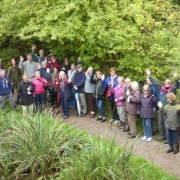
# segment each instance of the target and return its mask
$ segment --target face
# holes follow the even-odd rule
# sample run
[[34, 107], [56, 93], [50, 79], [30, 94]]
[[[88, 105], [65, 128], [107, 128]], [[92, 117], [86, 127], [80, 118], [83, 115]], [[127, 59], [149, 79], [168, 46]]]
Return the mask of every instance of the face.
[[165, 87], [170, 87], [171, 85], [171, 81], [167, 79], [166, 81], [165, 79]]
[[110, 74], [113, 78], [115, 75], [115, 71], [111, 71]]
[[32, 61], [32, 55], [27, 55], [27, 59], [28, 61]]
[[98, 73], [96, 74], [98, 79], [101, 79], [102, 74], [100, 73]]
[[78, 70], [78, 72], [82, 72], [83, 68], [84, 67], [80, 67], [76, 70]]
[[71, 69], [74, 70], [75, 68], [75, 64], [71, 64]]
[[60, 79], [64, 79], [65, 77], [65, 73], [60, 73], [59, 75]]
[[53, 72], [56, 73], [58, 73], [58, 69], [56, 68], [54, 68]]
[[128, 80], [126, 81], [125, 82], [126, 87], [130, 87], [131, 85], [131, 81]]
[[68, 65], [69, 64], [69, 60], [67, 59], [64, 60], [65, 65]]
[[45, 51], [41, 50], [40, 49], [39, 54], [41, 57], [44, 56], [44, 52]]
[[118, 83], [120, 86], [123, 82], [122, 79], [118, 78]]
[[146, 79], [147, 84], [150, 85], [152, 84], [150, 80], [148, 79]]
[[93, 71], [92, 68], [89, 68], [88, 71], [89, 74], [91, 75]]
[[143, 92], [144, 95], [148, 95], [149, 93], [149, 89], [148, 88], [144, 88], [143, 91]]
[[5, 71], [1, 71], [0, 74], [0, 75], [3, 79], [5, 76]]
[[39, 72], [37, 73], [36, 74], [36, 78], [38, 78], [38, 80], [41, 76]]
[[51, 61], [55, 60], [55, 56], [51, 56], [50, 59]]
[[11, 59], [11, 63], [12, 65], [16, 65], [16, 63], [15, 59]]
[[47, 68], [47, 63], [45, 62], [43, 62], [42, 65], [43, 68]]
[[23, 76], [23, 81], [26, 82], [28, 81], [28, 77], [27, 76]]

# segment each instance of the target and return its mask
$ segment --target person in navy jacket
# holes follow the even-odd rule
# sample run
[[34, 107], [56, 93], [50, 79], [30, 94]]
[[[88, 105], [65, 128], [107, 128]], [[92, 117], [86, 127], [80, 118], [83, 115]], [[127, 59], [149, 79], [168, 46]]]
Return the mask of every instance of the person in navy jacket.
[[16, 110], [15, 100], [13, 95], [12, 92], [12, 84], [9, 78], [9, 77], [6, 76], [6, 74], [5, 69], [0, 69], [0, 109], [5, 110], [5, 102], [8, 97], [8, 99], [10, 104], [13, 110]]

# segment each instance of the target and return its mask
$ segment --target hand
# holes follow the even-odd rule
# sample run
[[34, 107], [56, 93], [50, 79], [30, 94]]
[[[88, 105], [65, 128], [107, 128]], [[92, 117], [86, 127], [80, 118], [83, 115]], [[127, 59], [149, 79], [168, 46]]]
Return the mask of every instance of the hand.
[[39, 70], [41, 67], [41, 66], [38, 62], [37, 65]]
[[30, 79], [32, 79], [32, 75], [31, 75], [27, 77]]
[[64, 66], [62, 69], [63, 70], [65, 70]]
[[162, 108], [163, 105], [161, 101], [157, 101], [159, 102], [157, 104], [159, 108]]
[[101, 76], [101, 80], [104, 80], [105, 79], [105, 75], [103, 73]]
[[149, 68], [148, 67], [145, 71], [148, 77], [149, 76], [151, 75], [151, 72]]
[[48, 67], [46, 70], [47, 73], [50, 73], [50, 69]]
[[126, 95], [129, 96], [130, 94], [129, 88], [126, 92]]
[[24, 57], [22, 56], [20, 56], [20, 61], [24, 62], [22, 61], [24, 61]]
[[71, 78], [70, 79], [69, 77], [68, 82], [71, 82]]
[[34, 44], [33, 43], [32, 47], [33, 52], [37, 46]]
[[119, 101], [117, 100], [119, 99], [114, 99], [115, 102]]
[[178, 76], [178, 72], [176, 71], [173, 72], [173, 77], [177, 77]]
[[30, 91], [30, 88], [27, 88], [27, 91]]

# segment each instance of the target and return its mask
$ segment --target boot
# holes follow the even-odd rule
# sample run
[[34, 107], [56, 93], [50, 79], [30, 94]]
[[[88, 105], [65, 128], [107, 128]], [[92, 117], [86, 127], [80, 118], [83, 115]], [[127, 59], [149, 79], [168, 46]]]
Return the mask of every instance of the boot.
[[173, 154], [177, 154], [179, 151], [179, 145], [175, 145], [174, 147], [174, 151]]
[[170, 153], [174, 151], [173, 145], [169, 145], [169, 149], [165, 152]]
[[125, 123], [123, 122], [121, 122], [121, 126], [120, 124], [119, 129], [125, 129]]

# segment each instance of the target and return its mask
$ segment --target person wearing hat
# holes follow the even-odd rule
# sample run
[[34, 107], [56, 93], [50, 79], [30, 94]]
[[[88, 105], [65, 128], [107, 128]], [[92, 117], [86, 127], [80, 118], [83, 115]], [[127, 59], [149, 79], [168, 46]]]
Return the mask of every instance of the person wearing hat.
[[19, 68], [24, 70], [24, 74], [28, 76], [28, 81], [29, 81], [31, 82], [33, 77], [35, 74], [35, 73], [38, 69], [37, 63], [33, 61], [33, 58], [31, 53], [28, 53], [27, 56], [27, 61], [24, 62], [24, 57], [22, 56], [20, 56]]
[[77, 70], [74, 75], [73, 79], [72, 83], [73, 81], [73, 85], [76, 93], [78, 93], [79, 101], [80, 99], [81, 107], [82, 117], [86, 116], [87, 114], [87, 107], [85, 95], [84, 88], [86, 77], [84, 70], [83, 72], [83, 68], [82, 64], [78, 64], [76, 67]]
[[54, 67], [55, 67], [60, 70], [61, 66], [60, 62], [58, 61], [56, 55], [52, 52], [49, 54], [50, 60], [48, 63], [48, 67], [50, 70], [51, 71], [55, 70], [54, 69]]

